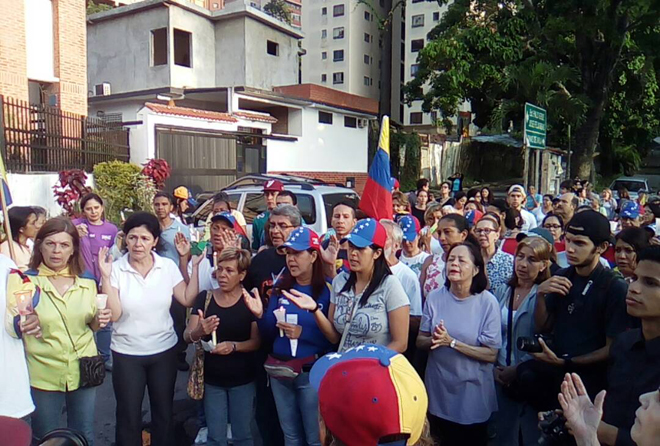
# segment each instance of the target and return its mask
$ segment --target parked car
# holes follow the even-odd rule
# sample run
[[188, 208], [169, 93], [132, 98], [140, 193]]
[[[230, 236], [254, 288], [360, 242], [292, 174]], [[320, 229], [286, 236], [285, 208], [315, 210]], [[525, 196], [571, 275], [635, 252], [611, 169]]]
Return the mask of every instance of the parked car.
[[648, 181], [646, 177], [638, 176], [625, 176], [615, 179], [609, 188], [613, 191], [613, 195], [616, 199], [620, 198], [618, 193], [619, 189], [623, 188], [627, 189], [630, 195], [631, 199], [637, 199], [639, 190], [651, 191], [650, 190]]
[[[343, 201], [353, 202], [357, 206], [360, 197], [354, 190], [340, 185], [330, 184], [317, 180], [287, 175], [254, 174], [242, 177], [223, 189], [229, 196], [232, 208], [242, 212], [246, 220], [248, 236], [251, 237], [252, 220], [267, 209], [263, 195], [263, 185], [267, 180], [277, 179], [283, 183], [285, 190], [289, 190], [295, 194], [298, 201], [297, 205], [307, 226], [319, 234], [324, 234], [330, 226], [332, 209], [336, 203]], [[212, 209], [212, 195], [193, 213], [192, 218], [196, 225], [203, 225]]]

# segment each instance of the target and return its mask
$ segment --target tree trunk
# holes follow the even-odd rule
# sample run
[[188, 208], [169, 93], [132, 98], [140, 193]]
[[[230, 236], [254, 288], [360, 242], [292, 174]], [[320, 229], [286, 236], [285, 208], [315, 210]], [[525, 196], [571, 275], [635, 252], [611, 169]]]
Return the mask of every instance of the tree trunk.
[[601, 122], [603, 117], [607, 94], [602, 94], [595, 102], [594, 106], [587, 112], [585, 123], [577, 130], [575, 139], [576, 143], [574, 161], [571, 165], [570, 179], [576, 176], [582, 179], [587, 179], [591, 178], [591, 174], [594, 156], [598, 142]]

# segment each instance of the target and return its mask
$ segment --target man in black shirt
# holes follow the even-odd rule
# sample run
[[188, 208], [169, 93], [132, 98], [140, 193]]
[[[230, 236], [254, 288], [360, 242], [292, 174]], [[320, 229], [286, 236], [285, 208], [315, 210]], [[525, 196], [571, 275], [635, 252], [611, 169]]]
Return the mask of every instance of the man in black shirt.
[[[279, 252], [277, 248], [285, 242], [292, 231], [301, 225], [302, 219], [300, 212], [296, 207], [289, 205], [281, 205], [271, 211], [265, 229], [268, 233], [273, 247], [262, 250], [253, 258], [244, 283], [245, 288], [262, 299], [264, 308], [266, 308], [274, 285], [287, 271], [285, 254]], [[263, 366], [266, 357], [272, 350], [271, 346], [262, 341], [261, 349], [256, 353], [258, 362], [256, 382], [257, 394], [256, 420], [263, 442], [264, 446], [284, 446], [284, 441], [272, 392], [267, 385], [267, 379]]]
[[551, 346], [540, 340], [543, 352], [534, 354], [535, 362], [522, 367], [518, 374], [523, 387], [533, 394], [534, 402], [538, 409], [549, 409], [557, 406], [556, 394], [566, 372], [575, 372], [580, 374], [591, 397], [605, 387], [605, 367], [611, 343], [616, 336], [628, 328], [628, 317], [626, 313], [625, 300], [627, 285], [621, 277], [599, 264], [600, 255], [608, 248], [611, 237], [609, 222], [606, 217], [594, 211], [585, 211], [575, 215], [566, 226], [566, 251], [569, 267], [558, 271], [556, 275], [541, 284], [538, 289], [535, 313], [536, 333], [550, 334], [553, 340]]
[[655, 391], [660, 385], [660, 247], [654, 246], [643, 251], [640, 255], [633, 282], [629, 286], [626, 302], [628, 314], [641, 320], [641, 328], [628, 331], [619, 335], [611, 345], [607, 393], [605, 401], [604, 415], [598, 430], [598, 438], [602, 444], [621, 446], [634, 446], [635, 442], [631, 439], [630, 432], [635, 420], [635, 412], [640, 406], [639, 398], [642, 394]]

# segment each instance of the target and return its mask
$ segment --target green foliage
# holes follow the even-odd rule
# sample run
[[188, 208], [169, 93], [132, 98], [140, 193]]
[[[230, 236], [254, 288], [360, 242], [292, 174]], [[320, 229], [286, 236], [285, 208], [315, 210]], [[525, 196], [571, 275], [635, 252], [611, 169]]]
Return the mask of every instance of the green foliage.
[[[417, 133], [406, 133], [399, 131], [393, 131], [393, 128], [390, 135], [390, 156], [392, 167], [392, 175], [398, 178], [400, 183], [400, 189], [405, 191], [410, 190], [414, 190], [416, 186], [416, 182], [419, 178], [419, 173], [421, 169], [421, 139]], [[399, 167], [400, 151], [404, 151], [404, 162], [402, 168]]]
[[[448, 118], [456, 115], [461, 104], [469, 100], [474, 114], [474, 125], [500, 131], [508, 128], [511, 121], [515, 132], [521, 132], [525, 102], [531, 102], [548, 109], [549, 124], [548, 145], [567, 147], [567, 126], [572, 126], [575, 171], [584, 177], [588, 174], [597, 146], [609, 154], [603, 161], [616, 163], [613, 153], [625, 146], [638, 150], [660, 133], [656, 78], [660, 67], [660, 27], [658, 23], [660, 4], [657, 0], [594, 0], [586, 3], [580, 0], [554, 0], [550, 2], [527, 0], [454, 0], [441, 20], [429, 34], [429, 41], [418, 57], [419, 69], [417, 77], [406, 86], [407, 100], [423, 99], [423, 111], [439, 111], [445, 126], [452, 127]], [[440, 5], [448, 4], [448, 0], [437, 0]]]
[[110, 10], [112, 6], [105, 4], [101, 4], [97, 3], [93, 0], [88, 0], [87, 3], [86, 14], [89, 15]]
[[263, 11], [272, 16], [288, 24], [291, 24], [292, 20], [290, 9], [284, 0], [272, 0], [263, 7]]
[[141, 173], [141, 167], [120, 161], [113, 161], [96, 164], [94, 168], [94, 177], [96, 185], [96, 192], [104, 199], [106, 218], [117, 225], [122, 223], [121, 212], [125, 210], [134, 211], [141, 210], [152, 211], [152, 202], [155, 190], [152, 182]]

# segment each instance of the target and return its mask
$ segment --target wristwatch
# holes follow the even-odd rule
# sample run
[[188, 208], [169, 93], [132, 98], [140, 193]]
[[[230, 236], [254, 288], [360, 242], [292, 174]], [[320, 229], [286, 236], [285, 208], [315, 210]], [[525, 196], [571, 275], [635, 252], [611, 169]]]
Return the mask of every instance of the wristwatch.
[[236, 343], [232, 343], [232, 352], [236, 352], [237, 350], [237, 348]]
[[449, 345], [451, 347], [449, 348], [455, 349], [456, 345], [456, 339], [452, 339], [452, 340]]

